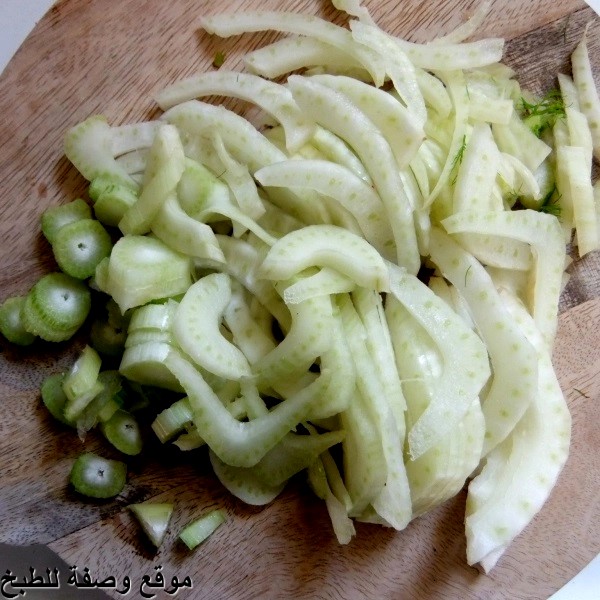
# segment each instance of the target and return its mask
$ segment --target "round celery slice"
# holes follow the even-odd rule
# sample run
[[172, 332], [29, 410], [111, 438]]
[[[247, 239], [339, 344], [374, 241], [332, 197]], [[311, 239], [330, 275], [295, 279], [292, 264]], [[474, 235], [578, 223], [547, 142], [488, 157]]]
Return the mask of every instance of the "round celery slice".
[[48, 241], [53, 245], [56, 235], [60, 229], [69, 224], [77, 221], [81, 219], [87, 219], [91, 218], [91, 209], [83, 199], [79, 198], [67, 204], [51, 207], [44, 211], [41, 218], [41, 226], [42, 232]]
[[59, 342], [71, 338], [83, 323], [88, 315], [91, 305], [91, 295], [89, 289], [82, 282], [63, 273], [50, 273], [39, 280], [28, 293], [21, 311], [21, 316], [25, 330], [47, 341]]
[[134, 514], [138, 520], [146, 534], [154, 546], [158, 548], [163, 542], [173, 510], [173, 504], [167, 503], [141, 503], [131, 505], [128, 507]]
[[122, 453], [133, 456], [141, 452], [143, 443], [139, 427], [135, 417], [126, 411], [120, 409], [115, 412], [108, 421], [101, 424], [102, 431], [107, 440], [117, 449]]
[[72, 425], [66, 418], [64, 414], [64, 409], [67, 399], [63, 389], [64, 374], [60, 373], [51, 375], [44, 380], [41, 387], [41, 395], [43, 403], [54, 418], [66, 425]]
[[105, 499], [114, 497], [122, 491], [126, 482], [126, 465], [122, 462], [103, 458], [93, 453], [84, 453], [77, 458], [73, 465], [70, 475], [70, 482], [78, 493], [92, 498]]
[[66, 273], [78, 279], [86, 279], [94, 274], [97, 266], [103, 258], [109, 256], [112, 246], [110, 236], [99, 221], [92, 219], [81, 219], [63, 226], [56, 232], [52, 246], [55, 258], [60, 268]]
[[9, 297], [0, 307], [0, 333], [8, 340], [13, 343], [24, 346], [32, 344], [37, 339], [35, 335], [25, 330], [21, 316], [21, 310], [25, 301], [25, 297]]

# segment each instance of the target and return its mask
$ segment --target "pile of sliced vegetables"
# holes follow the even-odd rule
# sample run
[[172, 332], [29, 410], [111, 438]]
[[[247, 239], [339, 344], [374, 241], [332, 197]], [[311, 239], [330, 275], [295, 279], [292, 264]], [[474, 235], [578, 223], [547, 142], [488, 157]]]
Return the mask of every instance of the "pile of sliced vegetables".
[[[41, 396], [53, 416], [84, 434], [95, 426], [125, 456], [142, 451], [140, 430], [123, 390], [160, 388], [179, 395], [169, 407], [154, 399], [145, 409], [157, 412], [152, 428], [159, 440], [189, 451], [206, 445], [215, 474], [231, 493], [253, 505], [272, 502], [291, 477], [305, 469], [314, 492], [325, 501], [339, 543], [348, 543], [355, 533], [353, 519], [403, 529], [410, 521], [454, 496], [469, 480], [466, 513], [467, 560], [489, 570], [546, 501], [568, 455], [571, 418], [551, 364], [559, 297], [568, 277], [566, 249], [574, 230], [580, 257], [599, 247], [598, 209], [591, 174], [592, 156], [600, 157], [600, 109], [584, 38], [573, 55], [573, 76], [559, 75], [560, 90], [538, 99], [521, 89], [511, 69], [502, 64], [503, 39], [465, 42], [485, 17], [486, 4], [460, 28], [427, 44], [415, 44], [387, 35], [356, 0], [333, 0], [352, 17], [347, 28], [299, 14], [267, 12], [224, 14], [202, 19], [204, 30], [220, 36], [275, 29], [291, 36], [244, 56], [247, 72], [225, 71], [221, 52], [216, 70], [172, 84], [155, 96], [164, 113], [159, 120], [115, 127], [96, 115], [67, 131], [65, 154], [88, 181], [95, 219], [83, 199], [46, 211], [41, 222], [62, 273], [47, 274], [24, 298], [10, 298], [0, 309], [1, 333], [16, 343], [68, 340], [88, 316], [91, 292], [107, 294], [107, 319], [93, 324], [91, 341], [70, 371], [45, 381]], [[76, 461], [70, 481], [83, 494], [107, 498], [119, 493], [125, 483], [126, 465], [87, 454]], [[161, 543], [173, 506], [148, 504], [132, 507], [155, 544]], [[253, 102], [266, 116], [260, 129], [232, 111], [197, 100], [214, 94]], [[181, 535], [192, 547], [225, 518], [219, 511]], [[107, 357], [119, 358], [119, 370], [102, 370]], [[120, 230], [114, 246], [106, 227]], [[271, 81], [299, 69], [282, 83]]]

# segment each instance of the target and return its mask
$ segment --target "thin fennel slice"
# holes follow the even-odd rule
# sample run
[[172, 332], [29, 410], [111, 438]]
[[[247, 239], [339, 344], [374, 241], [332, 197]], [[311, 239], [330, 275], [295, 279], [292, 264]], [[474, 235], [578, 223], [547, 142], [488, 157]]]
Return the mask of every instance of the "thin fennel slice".
[[415, 155], [424, 137], [423, 131], [415, 124], [413, 115], [406, 109], [404, 105], [391, 94], [351, 77], [322, 74], [324, 75], [313, 75], [311, 78], [348, 96], [351, 100], [373, 123], [382, 133], [390, 145], [400, 169], [405, 168]]
[[377, 26], [353, 20], [350, 24], [353, 39], [360, 45], [368, 47], [380, 57], [385, 66], [386, 73], [390, 78], [396, 91], [402, 99], [408, 110], [412, 114], [418, 127], [422, 126], [427, 117], [424, 99], [419, 88], [414, 64], [408, 58], [405, 53], [394, 40]]
[[445, 276], [458, 290], [467, 302], [478, 331], [487, 348], [492, 368], [493, 378], [482, 403], [482, 407], [486, 422], [486, 431], [483, 454], [485, 456], [509, 435], [534, 399], [537, 389], [537, 359], [534, 349], [511, 318], [499, 297], [493, 282], [481, 264], [438, 228], [432, 229], [430, 252], [432, 260]]
[[314, 81], [297, 76], [291, 76], [287, 81], [299, 106], [306, 111], [321, 125], [329, 129], [346, 141], [353, 149], [364, 164], [385, 207], [395, 240], [398, 263], [414, 273], [418, 271], [420, 262], [411, 206], [404, 190], [393, 155], [388, 143], [380, 132], [366, 116], [345, 96]]
[[292, 322], [288, 332], [284, 339], [272, 350], [253, 365], [253, 371], [259, 382], [273, 385], [282, 380], [296, 377], [309, 368], [317, 358], [331, 346], [332, 312], [331, 300], [329, 296], [317, 296], [311, 299], [289, 306]]
[[[439, 437], [435, 444], [418, 458], [406, 460], [406, 469], [411, 492], [413, 518], [435, 507], [456, 494], [463, 486], [466, 479], [479, 464], [485, 431], [485, 423], [478, 398], [475, 398], [463, 418], [445, 434]], [[436, 388], [430, 384], [439, 378], [444, 368], [442, 358], [432, 338], [411, 314], [395, 298], [389, 298], [386, 307], [386, 313], [392, 330], [397, 363], [407, 404], [406, 421], [409, 429], [413, 426], [431, 403], [435, 401]]]
[[[411, 514], [410, 492], [403, 459], [403, 444], [404, 416], [391, 406], [382, 380], [375, 363], [375, 358], [369, 350], [366, 343], [368, 334], [348, 295], [340, 297], [340, 312], [344, 330], [356, 372], [356, 386], [365, 411], [369, 413], [373, 421], [382, 450], [383, 466], [385, 478], [381, 488], [373, 488], [367, 498], [379, 516], [388, 524], [398, 530], [404, 529], [410, 520]], [[353, 498], [354, 503], [352, 514], [360, 513], [357, 501]], [[397, 415], [402, 419], [397, 422]], [[367, 460], [373, 460], [370, 456]]]
[[64, 148], [65, 154], [87, 181], [91, 181], [96, 178], [107, 176], [133, 188], [138, 187], [127, 172], [116, 161], [113, 153], [112, 144], [113, 132], [105, 117], [98, 115], [94, 115], [70, 129], [65, 136]]
[[577, 92], [580, 108], [585, 115], [589, 125], [593, 140], [594, 156], [598, 161], [600, 158], [600, 102], [590, 63], [587, 45], [587, 32], [584, 32], [584, 36], [573, 53], [571, 60], [572, 64], [573, 78]]
[[566, 252], [560, 225], [555, 216], [527, 209], [519, 211], [492, 211], [482, 214], [475, 211], [465, 211], [456, 214], [443, 221], [443, 225], [448, 233], [461, 233], [468, 232], [512, 238], [530, 245], [534, 260], [529, 290], [531, 311], [549, 347], [553, 344], [557, 325], [558, 303], [561, 291], [562, 277]]
[[230, 96], [251, 102], [260, 107], [281, 123], [286, 135], [286, 144], [289, 152], [294, 152], [310, 140], [314, 132], [314, 126], [302, 113], [295, 103], [289, 90], [284, 86], [261, 78], [252, 74], [220, 70], [213, 72], [200, 74], [175, 83], [155, 94], [155, 98], [160, 107], [164, 110], [182, 102], [205, 96], [216, 95]]
[[219, 327], [222, 317], [231, 297], [231, 287], [229, 275], [222, 273], [214, 273], [205, 276], [188, 288], [176, 311], [173, 323], [173, 332], [178, 345], [199, 365], [210, 372], [228, 379], [237, 380], [251, 375], [251, 370], [247, 360], [240, 350], [226, 339], [221, 333]]
[[183, 172], [185, 165], [185, 159], [184, 150], [177, 129], [171, 125], [163, 124], [157, 131], [147, 158], [143, 184], [138, 199], [131, 207], [127, 209], [119, 223], [119, 227], [124, 234], [143, 234], [148, 232], [154, 218], [170, 194], [174, 192]]
[[317, 270], [317, 272], [302, 278], [286, 288], [283, 296], [284, 300], [287, 305], [299, 303], [319, 296], [350, 292], [356, 287], [355, 282], [333, 269], [325, 267]]
[[234, 13], [218, 15], [202, 18], [201, 23], [202, 27], [210, 33], [225, 37], [247, 32], [271, 30], [307, 36], [331, 45], [348, 54], [354, 58], [369, 71], [376, 85], [380, 86], [384, 83], [385, 71], [380, 58], [368, 48], [353, 43], [351, 32], [317, 17], [291, 13], [281, 12], [258, 11], [253, 13]]
[[255, 173], [256, 178], [263, 186], [298, 187], [306, 187], [332, 198], [352, 214], [356, 219], [366, 240], [371, 244], [386, 258], [390, 259], [395, 253], [395, 244], [382, 202], [373, 188], [345, 167], [325, 160], [289, 160], [264, 167]]
[[450, 432], [463, 418], [487, 381], [490, 374], [486, 348], [479, 338], [448, 305], [415, 277], [405, 273], [390, 264], [391, 294], [385, 311], [398, 367], [401, 361], [402, 341], [398, 336], [400, 312], [393, 308], [400, 303], [424, 329], [430, 337], [440, 353], [442, 370], [436, 378], [429, 380], [432, 400], [408, 432], [408, 450], [413, 461], [434, 446], [439, 439]]
[[546, 343], [526, 309], [518, 300], [507, 293], [502, 293], [502, 300], [533, 347], [538, 363], [538, 377], [535, 398], [509, 437], [488, 455], [481, 472], [470, 484], [467, 499], [466, 513], [467, 559], [470, 565], [479, 562], [487, 573], [492, 568], [514, 538], [525, 528], [547, 499], [568, 456], [570, 437], [571, 417], [562, 392], [553, 369], [550, 355]]
[[[191, 262], [189, 258], [173, 250], [158, 239], [144, 236], [128, 235], [119, 239], [113, 248], [109, 258], [104, 291], [111, 295], [123, 313], [130, 308], [143, 305], [150, 301], [174, 296], [185, 292], [191, 284]], [[103, 263], [96, 269], [101, 268]]]
[[318, 401], [320, 395], [329, 383], [332, 374], [323, 371], [315, 382], [279, 404], [266, 415], [246, 423], [235, 420], [229, 413], [220, 400], [195, 367], [174, 348], [167, 346], [164, 364], [177, 379], [187, 394], [194, 414], [194, 423], [199, 434], [220, 459], [231, 466], [252, 467], [291, 430], [309, 414], [312, 404]]
[[224, 262], [224, 257], [213, 232], [210, 226], [191, 217], [183, 210], [175, 194], [171, 194], [165, 200], [151, 224], [151, 230], [160, 240], [181, 254], [199, 258], [204, 258], [219, 262]]
[[325, 66], [329, 68], [348, 70], [360, 67], [360, 63], [348, 53], [339, 50], [333, 46], [310, 37], [300, 36], [289, 36], [247, 53], [243, 58], [244, 66], [252, 73], [270, 79], [275, 79], [280, 76], [300, 69], [318, 66]]
[[328, 225], [312, 225], [290, 233], [277, 241], [269, 251], [260, 268], [260, 276], [276, 281], [289, 279], [294, 275], [309, 267], [317, 266], [328, 267], [337, 270], [359, 285], [381, 291], [387, 291], [389, 287], [387, 271], [383, 259], [375, 249], [362, 238], [339, 227]]

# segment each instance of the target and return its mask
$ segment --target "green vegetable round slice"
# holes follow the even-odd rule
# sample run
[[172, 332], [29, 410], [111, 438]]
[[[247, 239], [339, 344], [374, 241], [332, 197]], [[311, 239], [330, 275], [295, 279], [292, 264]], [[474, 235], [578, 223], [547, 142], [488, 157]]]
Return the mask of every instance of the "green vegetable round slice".
[[75, 222], [82, 219], [89, 219], [92, 215], [89, 205], [83, 199], [79, 198], [67, 204], [51, 207], [44, 211], [41, 218], [41, 226], [42, 232], [48, 241], [53, 245], [56, 235], [60, 229], [68, 224]]
[[64, 414], [64, 409], [67, 399], [62, 386], [65, 377], [63, 373], [59, 373], [48, 376], [41, 385], [41, 395], [43, 403], [54, 418], [66, 425], [73, 425], [66, 418]]
[[84, 283], [63, 273], [50, 273], [39, 280], [28, 293], [21, 311], [21, 316], [25, 330], [47, 341], [59, 342], [69, 339], [85, 321], [91, 306], [91, 293]]
[[21, 316], [21, 310], [25, 301], [25, 297], [9, 297], [0, 307], [0, 333], [8, 340], [13, 343], [24, 346], [32, 344], [37, 339], [35, 335], [25, 330]]
[[112, 247], [112, 243], [109, 235], [100, 222], [93, 219], [82, 219], [63, 226], [56, 234], [52, 245], [54, 254], [59, 267], [66, 273], [78, 279], [86, 279], [94, 274], [97, 266], [101, 260], [109, 255]]
[[126, 480], [126, 465], [122, 462], [103, 458], [93, 453], [84, 453], [77, 458], [73, 465], [70, 476], [70, 482], [76, 491], [86, 496], [101, 499], [111, 498], [119, 494], [124, 487]]
[[136, 455], [140, 453], [142, 449], [142, 439], [139, 427], [137, 421], [129, 412], [122, 410], [117, 410], [107, 421], [102, 424], [102, 431], [107, 440], [117, 449], [127, 455]]

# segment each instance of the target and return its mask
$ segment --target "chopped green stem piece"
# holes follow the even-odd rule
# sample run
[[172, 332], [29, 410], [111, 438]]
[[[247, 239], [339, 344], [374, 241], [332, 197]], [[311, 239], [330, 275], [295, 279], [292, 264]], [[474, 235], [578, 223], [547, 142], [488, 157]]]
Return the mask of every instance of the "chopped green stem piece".
[[24, 346], [32, 344], [35, 340], [36, 336], [25, 329], [22, 321], [21, 310], [25, 302], [25, 297], [9, 297], [0, 307], [0, 333], [8, 340], [13, 343]]
[[111, 498], [119, 494], [125, 486], [127, 469], [123, 462], [103, 458], [93, 453], [84, 453], [77, 458], [73, 465], [70, 476], [70, 482], [78, 493], [94, 498], [102, 499]]
[[216, 509], [201, 517], [184, 528], [178, 537], [186, 544], [186, 546], [191, 550], [201, 543], [213, 533], [226, 519], [226, 514], [224, 510], [220, 509]]
[[81, 219], [63, 226], [56, 232], [52, 246], [55, 258], [60, 268], [66, 273], [78, 279], [86, 279], [94, 274], [97, 266], [102, 259], [109, 256], [112, 244], [109, 234], [98, 220], [91, 219]]
[[27, 295], [21, 311], [21, 316], [25, 330], [47, 341], [59, 342], [71, 338], [83, 323], [88, 315], [91, 305], [91, 298], [89, 289], [82, 282], [63, 273], [51, 273], [41, 278], [32, 288]]
[[169, 441], [174, 436], [185, 428], [185, 426], [192, 423], [193, 419], [193, 413], [188, 399], [185, 397], [177, 401], [157, 415], [151, 426], [154, 432], [162, 443]]
[[110, 419], [117, 410], [122, 407], [123, 402], [119, 396], [122, 388], [122, 380], [118, 371], [110, 370], [99, 373], [97, 382], [103, 386], [102, 390], [93, 398], [85, 408], [77, 419], [76, 424], [80, 437], [95, 426], [98, 422], [102, 423]]
[[213, 60], [213, 66], [218, 69], [219, 68], [224, 64], [225, 58], [225, 53], [222, 51], [217, 51]]
[[98, 379], [101, 364], [101, 360], [96, 351], [86, 345], [81, 355], [74, 364], [69, 372], [66, 376], [63, 382], [63, 387], [67, 400], [64, 410], [65, 417], [69, 422], [73, 422], [81, 415], [83, 411], [102, 390], [104, 386]]
[[143, 503], [130, 505], [128, 508], [132, 511], [138, 520], [146, 534], [154, 546], [158, 548], [163, 542], [174, 507], [172, 503], [156, 503], [147, 502]]
[[122, 410], [118, 410], [105, 422], [101, 424], [102, 431], [107, 440], [117, 449], [127, 455], [136, 455], [140, 453], [142, 449], [142, 439], [139, 427], [135, 417], [126, 411]]
[[116, 184], [110, 184], [101, 191], [94, 205], [94, 212], [97, 219], [104, 224], [108, 226], [117, 226], [128, 209], [134, 205], [138, 198], [136, 192], [127, 186]]
[[79, 198], [67, 204], [51, 207], [44, 211], [41, 218], [41, 224], [42, 232], [48, 241], [53, 245], [57, 232], [65, 226], [81, 219], [90, 219], [92, 215], [90, 207], [83, 199]]
[[64, 409], [67, 399], [62, 386], [65, 374], [59, 373], [51, 375], [44, 380], [41, 387], [41, 395], [43, 403], [54, 418], [66, 425], [73, 425], [64, 417]]
[[93, 348], [101, 354], [108, 356], [115, 357], [121, 356], [124, 350], [125, 342], [127, 335], [125, 330], [120, 328], [115, 328], [105, 321], [97, 320], [92, 325], [90, 335], [90, 342]]

